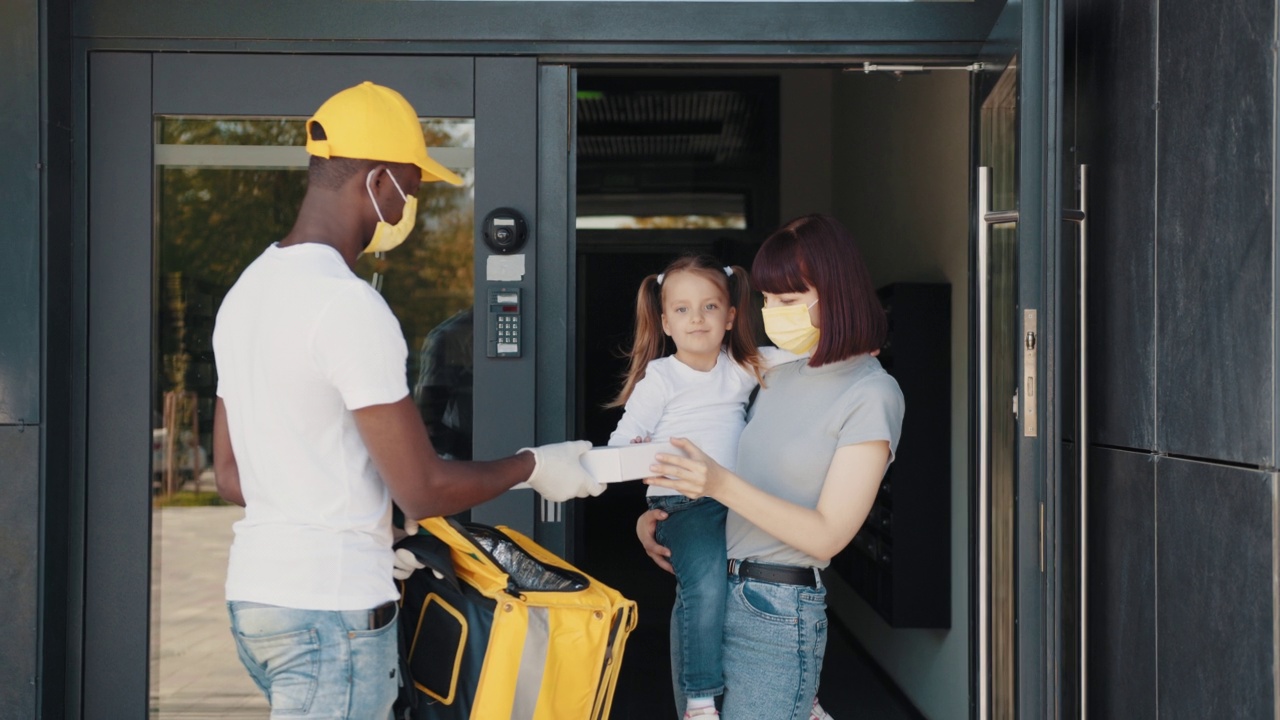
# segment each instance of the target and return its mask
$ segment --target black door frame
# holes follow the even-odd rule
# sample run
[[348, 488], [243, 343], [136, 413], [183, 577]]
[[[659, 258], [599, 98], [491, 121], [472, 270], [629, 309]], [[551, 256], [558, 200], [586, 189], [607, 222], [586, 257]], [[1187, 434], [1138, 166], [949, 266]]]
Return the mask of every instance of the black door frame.
[[[149, 484], [136, 481], [150, 475], [150, 452], [144, 441], [151, 422], [153, 295], [153, 122], [157, 115], [307, 116], [332, 92], [368, 79], [401, 89], [417, 110], [432, 117], [474, 117], [478, 141], [475, 207], [478, 217], [499, 206], [516, 208], [537, 228], [537, 62], [531, 58], [213, 54], [95, 53], [89, 57], [89, 118], [90, 143], [87, 257], [88, 298], [85, 450], [83, 655], [80, 703], [84, 717], [139, 717], [147, 714], [152, 515]], [[475, 454], [480, 457], [502, 456], [535, 443], [534, 414], [536, 345], [528, 342], [520, 359], [484, 358], [483, 323], [477, 323], [475, 375]], [[480, 519], [533, 531], [533, 493], [515, 491], [472, 512]], [[500, 283], [524, 289], [524, 330], [530, 338], [538, 332], [537, 238], [527, 247], [524, 279]], [[487, 247], [476, 242], [476, 304], [485, 302]]]
[[[1058, 22], [1058, 0], [1024, 3], [995, 22], [1004, 0], [977, 0], [971, 3], [806, 3], [804, 14], [790, 3], [732, 3], [734, 13], [723, 3], [590, 3], [565, 2], [523, 3], [449, 3], [448, 22], [434, 26], [432, 37], [388, 38], [407, 23], [380, 23], [373, 42], [358, 40], [368, 21], [356, 16], [369, 8], [328, 0], [314, 22], [271, 17], [262, 26], [253, 10], [189, 9], [179, 18], [161, 1], [101, 0], [74, 17], [75, 49], [76, 164], [88, 167], [137, 162], [140, 147], [150, 174], [151, 95], [128, 83], [111, 90], [131, 114], [142, 113], [122, 133], [130, 142], [101, 147], [89, 144], [90, 66], [108, 58], [150, 78], [140, 59], [163, 56], [165, 50], [231, 52], [339, 52], [399, 55], [494, 52], [493, 40], [502, 40], [501, 50], [529, 57], [489, 59], [534, 75], [538, 111], [526, 127], [539, 156], [513, 186], [523, 183], [533, 225], [542, 233], [568, 240], [557, 248], [539, 247], [534, 263], [543, 262], [542, 275], [565, 267], [562, 283], [540, 285], [534, 297], [571, 304], [572, 214], [540, 219], [535, 210], [554, 201], [559, 187], [572, 188], [571, 128], [562, 142], [546, 142], [538, 124], [570, 122], [574, 63], [678, 60], [684, 63], [828, 63], [857, 58], [974, 59], [997, 46], [1018, 51], [1023, 63], [1021, 142], [1026, 151], [1020, 161], [1020, 204], [1039, 211], [1024, 217], [1020, 243], [1020, 303], [1042, 312], [1040, 392], [1041, 439], [1020, 446], [1020, 548], [1041, 548], [1037, 525], [1025, 511], [1045, 503], [1046, 564], [1056, 568], [1056, 461], [1054, 443], [1042, 441], [1059, 433], [1054, 359], [1060, 289], [1056, 282], [1058, 224], [1047, 220], [1061, 213], [1058, 154], [1060, 86]], [[131, 510], [89, 477], [132, 472], [128, 459], [116, 456], [111, 435], [134, 427], [118, 420], [121, 412], [149, 411], [149, 395], [130, 396], [124, 387], [103, 381], [95, 370], [127, 359], [122, 347], [138, 341], [149, 348], [149, 320], [135, 327], [129, 317], [103, 313], [112, 294], [150, 310], [150, 288], [131, 287], [116, 270], [150, 264], [150, 258], [113, 248], [91, 254], [85, 249], [96, 225], [89, 204], [109, 203], [114, 189], [90, 184], [87, 172], [73, 175], [72, 197], [76, 197], [72, 261], [72, 367], [88, 368], [70, 378], [72, 444], [68, 538], [67, 714], [72, 717], [115, 716], [146, 700], [147, 640], [128, 639], [127, 629], [148, 626], [147, 603], [101, 601], [102, 576], [122, 570], [109, 551], [118, 544], [114, 529], [149, 536], [149, 502]], [[1020, 656], [1020, 710], [1029, 716], [1053, 716], [1056, 707], [1058, 583], [1051, 572], [1032, 588], [1021, 585], [1019, 647], [1041, 649]], [[568, 436], [568, 414], [542, 408], [524, 434], [543, 443]], [[531, 363], [538, 386], [571, 388], [572, 366]], [[559, 38], [582, 37], [585, 41], [551, 41], [529, 36], [535, 6], [550, 13]], [[528, 328], [540, 344], [567, 348], [574, 333], [568, 316], [565, 327]], [[772, 41], [769, 28], [801, 16], [801, 30], [784, 42]], [[90, 332], [89, 307], [113, 329], [112, 333]], [[500, 25], [490, 18], [493, 9], [530, 22]], [[630, 41], [610, 34], [641, 17]], [[135, 231], [151, 235], [149, 213], [136, 218]], [[149, 565], [144, 562], [137, 587], [145, 594]], [[407, 18], [426, 3], [402, 3]], [[191, 37], [190, 27], [208, 28], [208, 37]], [[692, 18], [692, 23], [671, 22], [671, 13]], [[355, 56], [333, 56], [338, 63], [360, 62]], [[335, 37], [321, 46], [302, 38]], [[121, 643], [140, 649], [118, 654]], [[541, 402], [557, 403], [557, 398], [544, 394]], [[329, 30], [311, 33], [317, 22]]]
[[[1025, 431], [1025, 392], [1019, 394], [1017, 420], [1015, 533], [1017, 544], [1014, 572], [1017, 584], [1015, 650], [1017, 655], [1015, 711], [1019, 717], [1058, 718], [1063, 707], [1061, 692], [1072, 684], [1066, 677], [1073, 670], [1062, 666], [1063, 614], [1062, 573], [1071, 550], [1063, 546], [1060, 493], [1064, 485], [1060, 458], [1063, 402], [1075, 402], [1059, 384], [1059, 349], [1064, 330], [1062, 308], [1073, 301], [1075, 287], [1064, 287], [1060, 280], [1062, 198], [1060, 144], [1062, 133], [1062, 12], [1060, 0], [1028, 3], [1009, 3], [1000, 14], [978, 59], [991, 65], [974, 83], [971, 166], [975, 178], [979, 163], [978, 112], [1002, 72], [1014, 57], [1018, 64], [1017, 210], [1018, 318], [1024, 310], [1038, 310], [1037, 356], [1034, 385], [1038, 401], [1038, 432], [1029, 438]], [[973, 644], [971, 716], [977, 717], [977, 640]], [[971, 495], [971, 533], [978, 531], [976, 497]], [[977, 395], [977, 362], [971, 362], [971, 398]], [[976, 292], [971, 295], [971, 327], [977, 327]], [[971, 425], [972, 448], [978, 444], [976, 414]], [[1016, 377], [1025, 378], [1024, 356], [1020, 353]], [[977, 568], [977, 542], [973, 542], [971, 567]], [[971, 236], [976, 238], [979, 218], [973, 213]], [[976, 207], [976, 178], [971, 189], [971, 207]], [[977, 638], [978, 626], [971, 624], [971, 637]], [[976, 250], [970, 266], [976, 269]], [[976, 586], [969, 597], [976, 600]]]

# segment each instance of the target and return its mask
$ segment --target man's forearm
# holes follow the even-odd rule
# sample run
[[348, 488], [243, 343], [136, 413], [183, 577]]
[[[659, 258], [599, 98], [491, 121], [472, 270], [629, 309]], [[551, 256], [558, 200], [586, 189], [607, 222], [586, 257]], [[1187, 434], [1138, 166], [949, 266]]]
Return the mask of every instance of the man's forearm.
[[463, 511], [499, 496], [515, 485], [528, 479], [534, 468], [533, 453], [520, 453], [514, 456], [498, 460], [481, 462], [442, 460], [430, 471], [421, 493], [415, 493], [415, 497], [397, 501], [408, 515], [419, 518], [448, 515]]
[[465, 510], [498, 496], [518, 483], [528, 479], [534, 468], [534, 456], [528, 453], [493, 461], [477, 462], [444, 460], [435, 453], [413, 400], [407, 397], [393, 403], [362, 408], [353, 413], [358, 428], [379, 473], [395, 501], [408, 516], [417, 519], [451, 514]]

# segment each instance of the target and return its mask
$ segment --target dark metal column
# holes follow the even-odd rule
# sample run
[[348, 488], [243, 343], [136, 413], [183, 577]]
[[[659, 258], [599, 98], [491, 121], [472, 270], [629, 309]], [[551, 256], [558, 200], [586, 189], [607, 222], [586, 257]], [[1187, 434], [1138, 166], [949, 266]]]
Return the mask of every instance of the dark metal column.
[[[537, 190], [539, 219], [537, 232], [540, 241], [537, 248], [539, 270], [538, 305], [540, 315], [536, 340], [539, 352], [536, 360], [537, 400], [535, 410], [536, 436], [539, 443], [564, 441], [573, 437], [574, 379], [575, 296], [575, 184], [576, 169], [573, 124], [575, 109], [575, 73], [568, 65], [547, 65], [538, 70], [538, 155]], [[560, 504], [540, 501], [534, 539], [563, 558], [572, 548], [574, 503]]]
[[151, 318], [152, 210], [152, 160], [151, 57], [147, 54], [103, 54], [90, 57], [89, 88], [90, 172], [88, 304], [92, 311], [88, 343], [86, 519], [83, 700], [84, 718], [138, 718], [147, 716], [147, 685], [150, 541]]
[[[475, 127], [476, 131], [476, 201], [475, 301], [476, 305], [475, 341], [473, 454], [476, 460], [495, 459], [536, 443], [534, 423], [536, 340], [538, 331], [538, 251], [541, 242], [537, 209], [537, 158], [538, 126], [537, 63], [534, 58], [481, 58], [476, 61]], [[525, 217], [530, 233], [526, 246], [512, 255], [524, 255], [524, 273], [519, 280], [491, 280], [488, 271], [489, 259], [494, 253], [483, 243], [481, 221], [490, 211], [502, 207], [515, 209]], [[511, 287], [521, 290], [522, 353], [519, 358], [486, 358], [489, 289]], [[536, 495], [530, 490], [514, 490], [472, 510], [472, 519], [485, 524], [506, 524], [532, 536]]]

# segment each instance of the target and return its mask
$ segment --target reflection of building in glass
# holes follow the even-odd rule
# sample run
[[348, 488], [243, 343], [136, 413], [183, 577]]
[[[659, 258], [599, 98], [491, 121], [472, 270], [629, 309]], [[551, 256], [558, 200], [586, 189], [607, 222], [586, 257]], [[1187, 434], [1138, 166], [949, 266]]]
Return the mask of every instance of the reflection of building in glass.
[[414, 390], [414, 397], [428, 431], [433, 446], [442, 457], [469, 460], [472, 456], [473, 336], [473, 308], [467, 308], [446, 319], [427, 334], [420, 352], [420, 371]]

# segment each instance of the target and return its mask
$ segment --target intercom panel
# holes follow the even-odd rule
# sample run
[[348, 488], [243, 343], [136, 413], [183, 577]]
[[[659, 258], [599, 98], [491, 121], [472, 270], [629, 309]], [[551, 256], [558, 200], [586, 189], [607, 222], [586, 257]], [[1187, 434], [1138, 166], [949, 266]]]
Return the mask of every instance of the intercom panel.
[[521, 292], [519, 288], [491, 288], [488, 293], [489, 306], [488, 316], [487, 357], [521, 357], [522, 349]]

